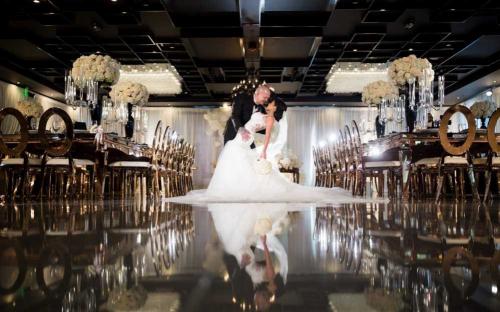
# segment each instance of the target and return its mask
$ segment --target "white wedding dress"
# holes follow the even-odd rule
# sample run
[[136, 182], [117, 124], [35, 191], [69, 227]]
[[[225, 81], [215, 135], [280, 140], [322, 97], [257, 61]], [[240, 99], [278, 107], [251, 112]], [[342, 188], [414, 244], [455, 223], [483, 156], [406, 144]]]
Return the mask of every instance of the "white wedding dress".
[[[368, 202], [381, 201], [358, 197], [354, 197], [346, 190], [339, 188], [325, 188], [304, 186], [290, 182], [274, 165], [270, 174], [260, 174], [256, 169], [256, 163], [259, 156], [259, 148], [251, 149], [251, 145], [255, 139], [257, 132], [265, 129], [267, 115], [256, 111], [244, 126], [251, 136], [246, 142], [241, 135], [241, 128], [233, 140], [227, 142], [220, 154], [214, 174], [206, 190], [195, 190], [184, 196], [167, 198], [165, 201], [194, 204], [234, 202], [232, 203], [258, 202], [277, 203], [322, 203], [331, 204]], [[267, 153], [268, 159], [272, 159], [276, 152], [276, 146], [270, 146]], [[283, 131], [277, 131], [273, 131], [273, 137], [283, 137]], [[286, 115], [283, 119], [286, 126]], [[280, 123], [275, 122], [277, 129]], [[284, 139], [280, 139], [281, 144]]]

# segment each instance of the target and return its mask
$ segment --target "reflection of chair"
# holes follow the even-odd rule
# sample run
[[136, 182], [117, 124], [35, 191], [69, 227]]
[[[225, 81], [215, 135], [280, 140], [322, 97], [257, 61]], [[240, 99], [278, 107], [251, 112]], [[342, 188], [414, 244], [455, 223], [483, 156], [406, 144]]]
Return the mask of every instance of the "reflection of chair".
[[500, 109], [497, 109], [491, 117], [488, 125], [487, 132], [487, 137], [489, 145], [491, 149], [490, 154], [488, 158], [488, 169], [486, 172], [486, 181], [484, 197], [484, 201], [485, 203], [489, 195], [492, 176], [496, 175], [498, 181], [498, 174], [500, 171], [500, 146], [497, 142], [495, 130], [497, 122], [500, 117]]
[[[439, 133], [440, 142], [445, 152], [440, 163], [438, 181], [438, 187], [436, 197], [436, 202], [440, 199], [442, 192], [444, 180], [447, 176], [450, 180], [450, 184], [454, 187], [455, 193], [455, 197], [459, 197], [464, 198], [465, 194], [464, 190], [465, 182], [465, 176], [468, 175], [473, 193], [475, 199], [479, 200], [479, 197], [473, 171], [473, 165], [469, 150], [475, 138], [476, 130], [474, 117], [472, 113], [467, 107], [459, 105], [454, 105], [447, 110], [444, 114], [440, 124]], [[448, 123], [450, 118], [457, 112], [464, 114], [468, 123], [468, 129], [467, 136], [464, 143], [459, 146], [452, 145], [448, 137], [447, 132]]]
[[0, 130], [0, 153], [6, 156], [5, 158], [0, 160], [0, 169], [5, 173], [6, 187], [7, 185], [6, 193], [8, 197], [15, 197], [20, 186], [23, 197], [26, 193], [30, 194], [30, 190], [27, 188], [31, 185], [28, 180], [32, 171], [39, 171], [41, 162], [41, 160], [36, 158], [30, 158], [25, 151], [27, 147], [29, 137], [28, 128], [28, 124], [21, 112], [14, 108], [5, 108], [0, 111], [0, 128], [4, 118], [9, 115], [13, 116], [18, 121], [20, 128], [20, 136], [13, 135], [14, 140], [19, 143], [13, 148], [8, 147], [4, 140], [4, 134], [3, 136]]

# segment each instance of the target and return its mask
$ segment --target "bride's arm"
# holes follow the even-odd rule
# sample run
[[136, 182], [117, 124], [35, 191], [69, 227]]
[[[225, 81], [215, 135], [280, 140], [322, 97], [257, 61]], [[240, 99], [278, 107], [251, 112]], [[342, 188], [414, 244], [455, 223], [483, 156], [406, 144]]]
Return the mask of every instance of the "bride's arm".
[[266, 159], [267, 155], [267, 149], [270, 141], [272, 128], [275, 120], [273, 114], [269, 114], [266, 118], [266, 127], [264, 144], [263, 149], [261, 156], [261, 158], [262, 158]]

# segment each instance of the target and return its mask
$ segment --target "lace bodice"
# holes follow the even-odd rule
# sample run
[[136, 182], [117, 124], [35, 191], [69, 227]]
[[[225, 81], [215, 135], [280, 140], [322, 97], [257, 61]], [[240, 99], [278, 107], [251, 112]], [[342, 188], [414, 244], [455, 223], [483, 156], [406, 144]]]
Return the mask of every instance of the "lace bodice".
[[253, 134], [266, 128], [266, 115], [260, 112], [256, 112], [254, 113], [253, 113], [250, 119], [244, 126], [244, 128]]

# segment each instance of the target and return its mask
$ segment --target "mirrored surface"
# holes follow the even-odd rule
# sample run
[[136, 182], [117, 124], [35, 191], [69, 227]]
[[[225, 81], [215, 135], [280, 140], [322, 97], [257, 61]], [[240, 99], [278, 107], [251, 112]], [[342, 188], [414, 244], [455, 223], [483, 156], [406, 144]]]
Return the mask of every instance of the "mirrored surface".
[[500, 233], [498, 201], [485, 206], [464, 202], [444, 202], [439, 205], [425, 201], [413, 203], [359, 204], [328, 206], [272, 204], [211, 204], [204, 206], [183, 205], [154, 200], [129, 200], [27, 202], [3, 203], [0, 207], [0, 294], [2, 311], [228, 311], [255, 310], [294, 311], [498, 311], [500, 303], [497, 293]]

